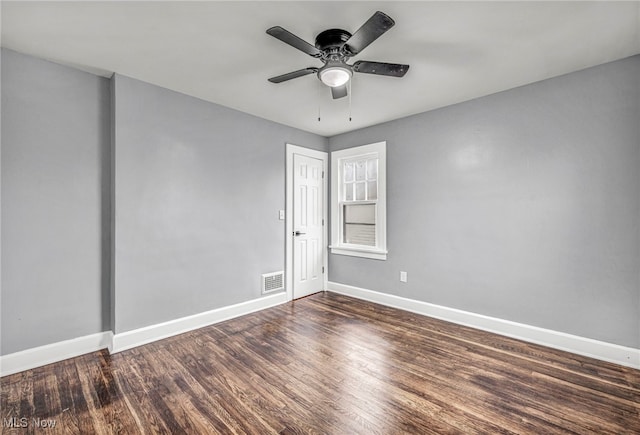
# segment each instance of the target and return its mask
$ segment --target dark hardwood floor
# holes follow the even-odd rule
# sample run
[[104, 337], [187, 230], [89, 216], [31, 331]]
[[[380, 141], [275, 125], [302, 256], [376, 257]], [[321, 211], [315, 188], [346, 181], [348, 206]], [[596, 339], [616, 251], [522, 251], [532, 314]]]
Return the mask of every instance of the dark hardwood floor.
[[640, 371], [546, 348], [331, 293], [320, 293], [297, 301], [113, 355], [102, 351], [1, 378], [1, 408], [3, 433], [26, 433], [24, 428], [8, 428], [26, 423], [26, 432], [40, 433], [36, 424], [56, 424], [47, 433], [195, 433], [238, 433], [427, 434], [431, 433], [640, 434]]

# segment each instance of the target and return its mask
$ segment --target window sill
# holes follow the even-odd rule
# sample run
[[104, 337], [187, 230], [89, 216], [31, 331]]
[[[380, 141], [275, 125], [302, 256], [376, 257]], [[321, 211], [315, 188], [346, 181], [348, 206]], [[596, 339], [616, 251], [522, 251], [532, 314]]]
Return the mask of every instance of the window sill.
[[373, 259], [382, 260], [386, 260], [388, 251], [384, 250], [374, 249], [358, 248], [348, 247], [340, 246], [342, 247], [329, 246], [332, 255], [333, 254], [351, 256]]

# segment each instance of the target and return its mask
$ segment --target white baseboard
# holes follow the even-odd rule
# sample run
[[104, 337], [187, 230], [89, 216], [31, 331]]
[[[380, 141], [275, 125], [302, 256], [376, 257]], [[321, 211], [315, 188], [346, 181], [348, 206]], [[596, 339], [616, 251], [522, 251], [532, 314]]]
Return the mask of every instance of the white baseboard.
[[[286, 293], [278, 293], [226, 307], [114, 335], [110, 331], [93, 334], [0, 356], [0, 376], [5, 376], [106, 348], [114, 353], [261, 310], [287, 302]], [[334, 292], [475, 328], [534, 343], [634, 368], [640, 369], [640, 350], [569, 334], [473, 313], [342, 284], [328, 281], [327, 289]]]
[[640, 349], [631, 348], [547, 329], [455, 309], [347, 285], [333, 282], [328, 282], [327, 290], [337, 293], [424, 315], [529, 342], [634, 368], [640, 369]]
[[155, 341], [166, 338], [223, 321], [275, 306], [287, 302], [287, 295], [283, 292], [225, 307], [161, 323], [114, 335], [108, 351], [115, 353]]
[[4, 376], [56, 362], [88, 353], [94, 352], [101, 349], [107, 348], [111, 341], [112, 333], [107, 331], [63, 341], [0, 356], [0, 376]]
[[103, 332], [38, 347], [0, 356], [0, 376], [5, 376], [107, 348], [112, 353], [118, 352], [209, 325], [271, 307], [287, 302], [287, 295], [283, 292], [182, 318], [114, 335], [111, 331]]

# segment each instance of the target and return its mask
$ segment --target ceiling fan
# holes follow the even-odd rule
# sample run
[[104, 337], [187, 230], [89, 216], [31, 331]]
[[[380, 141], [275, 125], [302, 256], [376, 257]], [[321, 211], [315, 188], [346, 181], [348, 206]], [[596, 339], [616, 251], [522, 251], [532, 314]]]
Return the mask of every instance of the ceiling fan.
[[330, 87], [334, 100], [348, 95], [347, 85], [354, 72], [397, 77], [404, 77], [410, 65], [366, 61], [360, 60], [351, 65], [347, 63], [348, 59], [358, 54], [395, 24], [394, 20], [384, 13], [377, 11], [353, 34], [341, 29], [328, 29], [318, 34], [315, 40], [315, 45], [310, 44], [292, 33], [279, 26], [269, 28], [266, 33], [298, 49], [315, 58], [320, 59], [325, 65], [321, 67], [309, 67], [267, 79], [274, 84], [311, 74], [316, 73], [321, 82]]

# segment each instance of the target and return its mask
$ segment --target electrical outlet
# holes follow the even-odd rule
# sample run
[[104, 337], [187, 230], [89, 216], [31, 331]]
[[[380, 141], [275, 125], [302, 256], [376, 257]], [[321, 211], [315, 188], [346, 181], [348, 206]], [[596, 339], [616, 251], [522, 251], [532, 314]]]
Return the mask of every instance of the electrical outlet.
[[403, 282], [407, 282], [407, 272], [405, 271], [400, 271], [400, 281]]

